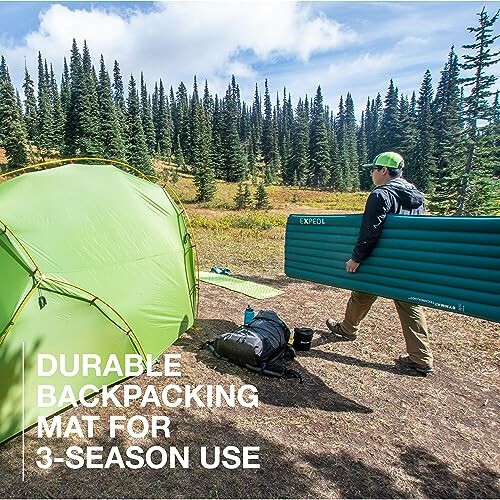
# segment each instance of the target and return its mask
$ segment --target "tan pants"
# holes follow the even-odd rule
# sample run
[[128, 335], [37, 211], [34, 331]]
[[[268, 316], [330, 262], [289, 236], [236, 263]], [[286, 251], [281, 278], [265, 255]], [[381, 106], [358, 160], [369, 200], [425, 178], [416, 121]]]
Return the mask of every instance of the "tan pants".
[[[430, 346], [426, 319], [423, 310], [421, 306], [397, 300], [394, 301], [400, 320], [406, 345], [407, 353], [412, 361], [419, 364], [433, 366], [433, 357]], [[348, 333], [355, 334], [361, 321], [367, 314], [371, 307], [378, 297], [375, 295], [353, 291], [347, 305], [344, 321], [341, 324], [342, 329]]]

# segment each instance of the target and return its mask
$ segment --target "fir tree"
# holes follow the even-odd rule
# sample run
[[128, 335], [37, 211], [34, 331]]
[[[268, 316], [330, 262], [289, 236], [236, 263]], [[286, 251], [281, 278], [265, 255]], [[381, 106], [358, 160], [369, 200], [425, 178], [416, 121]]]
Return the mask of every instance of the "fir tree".
[[185, 85], [182, 81], [178, 87], [175, 97], [175, 106], [173, 109], [174, 143], [180, 145], [182, 149], [183, 155], [186, 161], [189, 162], [190, 146], [189, 121], [189, 102], [187, 90]]
[[213, 197], [215, 193], [215, 177], [213, 169], [211, 165], [210, 150], [211, 137], [210, 130], [210, 121], [207, 113], [198, 97], [197, 86], [195, 76], [193, 87], [193, 91], [190, 108], [190, 127], [191, 149], [191, 161], [196, 189], [197, 197], [197, 201], [203, 202], [210, 201]]
[[258, 209], [267, 209], [271, 208], [269, 201], [269, 197], [264, 185], [262, 182], [258, 184], [255, 195], [255, 208]]
[[426, 191], [430, 190], [432, 185], [432, 179], [435, 174], [435, 149], [432, 106], [433, 98], [432, 78], [429, 70], [427, 70], [424, 75], [417, 102], [417, 135], [416, 150], [411, 169], [408, 169], [408, 179], [416, 184], [421, 190]]
[[82, 55], [82, 65], [84, 93], [82, 94], [85, 114], [81, 116], [84, 132], [81, 153], [86, 156], [102, 156], [102, 145], [100, 141], [99, 107], [97, 93], [97, 77], [91, 59], [90, 52], [85, 40]]
[[101, 54], [98, 87], [99, 122], [100, 124], [100, 139], [103, 149], [103, 153], [106, 158], [121, 160], [125, 160], [125, 149], [121, 133], [121, 128], [117, 116], [118, 111], [114, 102], [110, 78], [106, 69], [103, 56]]
[[235, 208], [239, 210], [247, 208], [251, 205], [251, 195], [250, 190], [248, 184], [243, 184], [241, 181], [238, 185], [236, 194], [234, 198]]
[[9, 169], [14, 169], [26, 166], [28, 162], [27, 134], [22, 116], [22, 111], [17, 101], [15, 89], [12, 84], [5, 59], [1, 55], [0, 62], [0, 147], [5, 149]]
[[58, 89], [55, 74], [53, 70], [52, 63], [50, 66], [50, 70], [49, 93], [52, 104], [53, 137], [53, 148], [60, 152], [64, 149], [64, 136], [65, 114]]
[[234, 85], [229, 85], [225, 95], [223, 111], [221, 144], [222, 146], [222, 157], [225, 180], [229, 182], [237, 182], [246, 179], [246, 164], [240, 142], [238, 131], [238, 98]]
[[48, 77], [42, 58], [40, 51], [38, 54], [38, 103], [37, 116], [36, 139], [36, 143], [39, 149], [42, 159], [46, 159], [51, 153], [54, 143], [54, 128]]
[[99, 139], [99, 133], [97, 97], [96, 83], [88, 49], [85, 43], [85, 71], [82, 57], [75, 40], [73, 40], [70, 63], [70, 74], [71, 88], [65, 130], [65, 151], [67, 155], [72, 156], [78, 155], [85, 156], [100, 156], [102, 148]]
[[144, 81], [143, 73], [141, 71], [141, 83], [140, 81], [141, 88], [140, 101], [141, 115], [141, 119], [149, 154], [152, 155], [155, 153], [156, 145], [156, 134], [153, 122], [151, 106], [149, 96], [147, 91], [147, 87]]
[[180, 143], [180, 138], [178, 135], [177, 140], [177, 142], [175, 150], [175, 158], [177, 167], [182, 171], [185, 170], [186, 166], [182, 147]]
[[[364, 112], [362, 112], [361, 119], [361, 124], [358, 130], [357, 137], [357, 147], [358, 161], [361, 166], [369, 162], [368, 157], [368, 147], [366, 133], [366, 120]], [[360, 188], [365, 191], [370, 189], [371, 183], [370, 173], [367, 168], [362, 168], [359, 173]]]
[[309, 127], [303, 101], [299, 99], [296, 109], [295, 118], [292, 127], [292, 136], [291, 155], [290, 160], [287, 165], [286, 174], [284, 177], [285, 184], [304, 186], [307, 182], [309, 161]]
[[23, 88], [25, 97], [24, 106], [24, 120], [28, 138], [31, 141], [35, 141], [37, 133], [37, 105], [34, 87], [34, 83], [29, 74], [25, 64], [25, 76], [23, 84]]
[[158, 90], [158, 104], [157, 117], [156, 130], [157, 150], [161, 157], [166, 159], [169, 163], [172, 155], [172, 140], [171, 136], [172, 132], [172, 121], [167, 97], [165, 93], [164, 87], [161, 79], [160, 78]]
[[216, 178], [225, 179], [224, 164], [222, 146], [222, 122], [223, 118], [219, 99], [216, 94], [214, 101], [214, 109], [211, 126], [212, 133], [210, 153], [211, 163], [214, 169]]
[[126, 152], [127, 162], [132, 166], [136, 168], [146, 175], [153, 175], [153, 170], [142, 125], [139, 97], [135, 81], [131, 74], [128, 88], [127, 111], [127, 133]]
[[62, 108], [65, 115], [67, 114], [70, 103], [71, 84], [70, 81], [70, 74], [67, 62], [66, 57], [64, 57], [63, 66], [63, 71], [61, 81], [61, 89], [60, 96]]
[[353, 190], [359, 190], [359, 162], [358, 158], [356, 137], [357, 133], [354, 105], [351, 94], [347, 93], [345, 104], [345, 114], [344, 131], [342, 147], [345, 165], [345, 173], [346, 177], [345, 182], [348, 189]]
[[327, 128], [328, 134], [328, 140], [331, 163], [329, 177], [329, 186], [337, 190], [342, 186], [342, 174], [343, 162], [339, 147], [339, 143], [335, 127], [335, 120], [333, 112], [330, 112], [330, 115]]
[[119, 63], [114, 59], [113, 70], [113, 82], [112, 86], [113, 98], [116, 110], [116, 116], [120, 127], [120, 131], [122, 136], [122, 140], [125, 141], [127, 134], [127, 126], [126, 117], [127, 113], [125, 99], [124, 86], [119, 65]]
[[379, 152], [386, 151], [396, 151], [400, 148], [396, 141], [396, 132], [398, 124], [398, 90], [394, 85], [393, 80], [391, 79], [385, 99], [382, 117], [380, 125], [380, 137]]
[[257, 83], [255, 86], [255, 91], [253, 103], [251, 111], [251, 134], [252, 150], [256, 158], [257, 158], [261, 151], [262, 131], [262, 108]]
[[272, 163], [274, 155], [273, 132], [273, 115], [272, 106], [269, 93], [267, 78], [265, 81], [264, 106], [264, 116], [262, 124], [262, 145], [263, 159], [266, 166], [270, 167]]
[[491, 173], [495, 167], [488, 163], [487, 158], [482, 158], [483, 138], [478, 124], [478, 120], [490, 120], [492, 111], [489, 100], [492, 95], [492, 88], [497, 78], [494, 74], [488, 74], [489, 68], [498, 62], [500, 52], [491, 52], [491, 45], [497, 40], [500, 35], [494, 35], [494, 25], [500, 15], [500, 11], [490, 18], [484, 7], [478, 15], [480, 24], [476, 27], [469, 27], [468, 31], [474, 35], [476, 42], [462, 46], [464, 49], [471, 50], [473, 54], [465, 54], [461, 68], [467, 71], [472, 71], [474, 75], [463, 78], [462, 82], [465, 87], [471, 87], [469, 95], [465, 97], [465, 118], [467, 145], [467, 153], [465, 167], [463, 171], [458, 195], [457, 214], [461, 215], [470, 214], [484, 214], [492, 212], [496, 208], [491, 206], [491, 201], [498, 192], [498, 179], [491, 179]]
[[465, 161], [465, 152], [463, 146], [463, 137], [461, 121], [461, 107], [458, 59], [452, 47], [437, 87], [433, 108], [436, 146], [435, 150], [436, 160], [436, 172], [434, 178], [434, 189], [431, 194], [429, 207], [431, 211], [440, 214], [453, 214], [456, 210], [456, 202], [460, 183], [462, 166]]
[[330, 173], [330, 154], [326, 126], [324, 118], [323, 98], [319, 85], [317, 91], [311, 110], [310, 137], [310, 185], [313, 187], [321, 187], [328, 184]]

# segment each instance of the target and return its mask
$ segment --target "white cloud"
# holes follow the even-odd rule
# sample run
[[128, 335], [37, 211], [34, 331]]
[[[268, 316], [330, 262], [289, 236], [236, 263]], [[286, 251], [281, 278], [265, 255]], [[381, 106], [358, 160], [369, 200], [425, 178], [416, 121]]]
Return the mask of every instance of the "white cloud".
[[289, 2], [212, 2], [208, 3], [158, 2], [150, 12], [129, 11], [124, 15], [113, 10], [113, 5], [83, 10], [57, 4], [52, 5], [40, 15], [40, 23], [37, 30], [27, 35], [22, 43], [15, 47], [0, 47], [0, 52], [5, 54], [13, 75], [21, 79], [25, 57], [33, 76], [38, 51], [50, 62], [54, 63], [56, 73], [60, 74], [64, 54], [68, 58], [73, 37], [81, 49], [86, 39], [95, 64], [102, 52], [109, 71], [115, 58], [120, 64], [126, 82], [130, 74], [142, 70], [149, 85], [161, 77], [167, 82], [176, 84], [181, 80], [190, 81], [195, 73], [204, 79], [232, 71], [243, 77], [252, 77], [255, 73], [249, 64], [239, 61], [237, 56], [245, 53], [264, 61], [279, 57], [307, 61], [313, 54], [335, 49], [355, 39], [354, 33], [344, 28], [338, 23], [320, 14], [314, 14], [308, 5]]

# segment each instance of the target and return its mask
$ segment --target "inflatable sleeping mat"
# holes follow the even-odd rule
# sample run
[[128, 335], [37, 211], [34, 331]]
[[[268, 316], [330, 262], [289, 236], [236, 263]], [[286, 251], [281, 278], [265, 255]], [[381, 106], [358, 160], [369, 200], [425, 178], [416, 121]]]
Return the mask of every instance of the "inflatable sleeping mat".
[[494, 321], [500, 322], [500, 217], [457, 217], [388, 215], [381, 238], [372, 253], [354, 274], [346, 272], [345, 265], [351, 254], [357, 240], [362, 215], [339, 215], [329, 216], [290, 215], [287, 221], [285, 241], [285, 274], [290, 277], [378, 295]]

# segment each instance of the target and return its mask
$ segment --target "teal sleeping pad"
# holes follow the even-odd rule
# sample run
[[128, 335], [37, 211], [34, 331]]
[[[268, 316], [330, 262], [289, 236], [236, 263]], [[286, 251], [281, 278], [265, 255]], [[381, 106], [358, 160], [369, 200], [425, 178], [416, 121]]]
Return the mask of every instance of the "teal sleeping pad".
[[457, 217], [388, 215], [380, 240], [372, 253], [354, 274], [346, 272], [345, 265], [356, 243], [362, 215], [346, 215], [322, 216], [290, 215], [287, 221], [285, 241], [285, 274], [290, 277], [373, 294], [494, 321], [500, 322], [500, 217]]

